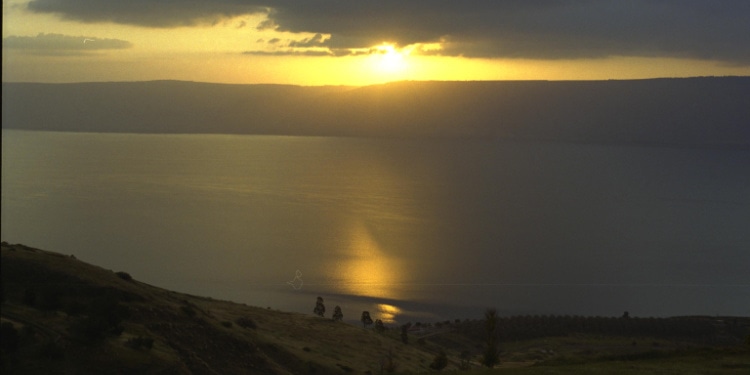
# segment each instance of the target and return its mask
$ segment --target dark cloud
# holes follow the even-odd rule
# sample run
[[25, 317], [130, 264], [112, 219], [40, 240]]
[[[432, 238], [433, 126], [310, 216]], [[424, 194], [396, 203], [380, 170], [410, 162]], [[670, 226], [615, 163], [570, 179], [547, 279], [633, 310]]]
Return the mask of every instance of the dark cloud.
[[304, 39], [300, 41], [294, 41], [290, 42], [289, 47], [308, 48], [315, 47], [319, 47], [326, 46], [326, 38], [322, 34], [318, 33], [312, 37]]
[[162, 27], [208, 23], [224, 17], [254, 13], [267, 13], [269, 18], [257, 28], [330, 35], [323, 43], [332, 51], [350, 48], [366, 48], [386, 41], [402, 46], [419, 43], [443, 42], [444, 50], [435, 53], [455, 56], [557, 59], [617, 56], [658, 56], [715, 60], [744, 65], [750, 64], [750, 0], [641, 0], [619, 1], [585, 0], [462, 0], [378, 0], [203, 0], [156, 2], [149, 0], [31, 0], [28, 8], [37, 12], [55, 13], [67, 18], [88, 22], [105, 21]]
[[78, 36], [72, 36], [50, 33], [49, 34], [41, 33], [36, 36], [9, 36], [3, 39], [3, 49], [9, 49], [22, 50], [37, 54], [58, 55], [67, 55], [84, 54], [98, 50], [119, 49], [125, 49], [133, 46], [129, 41], [114, 39], [105, 39], [92, 37]]
[[153, 27], [170, 27], [204, 25], [214, 25], [221, 20], [231, 17], [245, 14], [264, 13], [268, 11], [266, 7], [256, 3], [262, 3], [258, 1], [228, 0], [98, 0], [30, 0], [27, 6], [29, 10], [39, 13], [51, 13], [56, 14], [65, 19], [83, 22], [108, 22]]
[[328, 50], [279, 50], [275, 51], [245, 51], [242, 53], [246, 55], [267, 56], [334, 56], [334, 53]]

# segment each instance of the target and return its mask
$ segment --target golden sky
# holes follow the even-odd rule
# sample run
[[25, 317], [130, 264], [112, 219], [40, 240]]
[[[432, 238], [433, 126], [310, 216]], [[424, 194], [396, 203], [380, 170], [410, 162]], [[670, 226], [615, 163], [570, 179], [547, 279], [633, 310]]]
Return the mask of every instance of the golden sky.
[[388, 0], [379, 9], [366, 2], [351, 1], [343, 5], [329, 1], [301, 2], [318, 6], [308, 8], [289, 1], [176, 1], [152, 7], [147, 0], [120, 1], [100, 0], [13, 0], [3, 2], [3, 81], [56, 82], [178, 80], [232, 83], [276, 83], [306, 85], [362, 85], [400, 80], [561, 80], [618, 79], [720, 75], [750, 75], [750, 54], [746, 35], [747, 7], [738, 2], [714, 2], [728, 9], [715, 10], [716, 24], [706, 24], [701, 1], [664, 1], [682, 9], [673, 17], [656, 8], [625, 9], [579, 5], [586, 2], [569, 1], [567, 6], [520, 5], [516, 2], [467, 2], [464, 8], [445, 2], [412, 1], [404, 5]]

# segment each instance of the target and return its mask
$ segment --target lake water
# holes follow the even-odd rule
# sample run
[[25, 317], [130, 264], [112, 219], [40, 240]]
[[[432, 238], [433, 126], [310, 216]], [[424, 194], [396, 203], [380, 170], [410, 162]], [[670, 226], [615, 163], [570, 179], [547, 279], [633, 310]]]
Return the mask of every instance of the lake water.
[[[486, 307], [496, 307], [502, 314], [570, 314], [620, 316], [626, 309], [633, 316], [704, 314], [750, 315], [750, 151], [581, 144], [458, 140], [406, 140], [308, 137], [59, 133], [2, 130], [2, 240], [65, 253], [115, 271], [126, 271], [139, 280], [173, 290], [284, 310], [311, 313], [318, 295], [324, 297], [329, 317], [335, 305], [341, 305], [346, 319], [357, 319], [363, 309], [389, 323], [479, 317]], [[299, 270], [303, 284], [288, 285]]]

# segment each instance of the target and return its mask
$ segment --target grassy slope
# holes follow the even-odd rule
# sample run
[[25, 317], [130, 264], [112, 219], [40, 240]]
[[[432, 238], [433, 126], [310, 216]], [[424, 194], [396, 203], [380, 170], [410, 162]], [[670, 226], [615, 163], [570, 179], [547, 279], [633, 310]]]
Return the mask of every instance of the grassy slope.
[[[738, 374], [750, 372], [750, 352], [747, 347], [705, 349], [694, 343], [643, 337], [613, 337], [578, 335], [502, 343], [501, 366], [493, 370], [482, 370], [477, 361], [483, 345], [455, 329], [445, 329], [422, 340], [412, 335], [409, 345], [401, 344], [398, 329], [381, 334], [355, 326], [307, 315], [283, 312], [172, 292], [132, 280], [126, 280], [111, 271], [87, 264], [72, 257], [19, 245], [2, 244], [3, 323], [12, 323], [21, 335], [20, 349], [2, 357], [3, 373], [104, 373], [222, 374], [248, 373], [273, 374], [381, 373], [381, 363], [391, 351], [399, 373], [427, 372], [435, 353], [441, 349], [447, 352], [449, 360], [448, 370], [458, 370], [460, 353], [467, 349], [474, 355], [471, 374], [485, 373], [530, 374], [679, 374]], [[114, 295], [121, 306], [126, 306], [129, 314], [122, 322], [123, 333], [96, 340], [82, 337], [76, 328], [89, 314], [85, 306]], [[133, 347], [128, 341], [139, 337], [153, 338], [154, 343], [151, 349]], [[28, 289], [36, 292], [36, 302], [29, 304]], [[241, 318], [254, 322], [255, 327], [238, 325]], [[54, 295], [50, 302], [44, 291], [52, 291]]]
[[[123, 372], [178, 373], [261, 373], [278, 374], [368, 372], [379, 373], [381, 361], [391, 349], [399, 369], [409, 371], [425, 370], [433, 357], [430, 353], [412, 345], [404, 345], [392, 335], [383, 335], [351, 325], [306, 315], [282, 312], [172, 292], [132, 280], [124, 280], [111, 271], [90, 265], [71, 257], [18, 245], [2, 245], [2, 270], [5, 301], [2, 309], [3, 321], [11, 322], [19, 330], [28, 325], [34, 328], [34, 341], [16, 353], [16, 368], [44, 373], [52, 369], [68, 373], [109, 371], [116, 368]], [[84, 294], [97, 297], [102, 289], [117, 291], [121, 305], [127, 306], [130, 315], [123, 322], [124, 330], [120, 336], [111, 336], [92, 345], [76, 335], [73, 328], [87, 313], [69, 315], [64, 307], [43, 311], [23, 303], [24, 291], [29, 288], [42, 288], [53, 284], [64, 305], [70, 305], [68, 294], [72, 290], [84, 304], [88, 303]], [[154, 338], [154, 346], [151, 350], [131, 348], [126, 344], [128, 340], [138, 336]], [[242, 328], [236, 321], [244, 317], [253, 321], [258, 328]], [[45, 349], [61, 353], [51, 355], [45, 354]], [[3, 361], [6, 366], [10, 361], [7, 356]]]
[[543, 363], [532, 366], [511, 368], [507, 367], [494, 370], [478, 369], [461, 373], [467, 375], [490, 374], [527, 375], [552, 374], [578, 374], [582, 375], [595, 374], [622, 375], [650, 374], [671, 375], [717, 375], [722, 374], [737, 375], [750, 373], [750, 353], [742, 349], [728, 349], [707, 349], [666, 353], [662, 355], [656, 355], [651, 358], [647, 355], [640, 357], [627, 358], [573, 359]]

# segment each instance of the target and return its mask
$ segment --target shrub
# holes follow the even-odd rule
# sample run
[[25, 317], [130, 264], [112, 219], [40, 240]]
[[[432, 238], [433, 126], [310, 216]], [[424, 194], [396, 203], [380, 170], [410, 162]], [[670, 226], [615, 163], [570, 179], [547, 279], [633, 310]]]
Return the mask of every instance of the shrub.
[[409, 323], [405, 324], [401, 326], [401, 336], [400, 334], [401, 339], [404, 344], [408, 344], [408, 330], [410, 329], [411, 325], [410, 321]]
[[196, 310], [191, 306], [187, 305], [182, 305], [180, 308], [182, 312], [189, 316], [191, 318], [196, 316], [197, 314]]
[[376, 319], [375, 324], [375, 328], [376, 332], [380, 333], [384, 333], [385, 332], [387, 328], [384, 325], [381, 319]]
[[317, 315], [321, 317], [323, 317], [326, 311], [323, 298], [319, 296], [317, 298], [316, 305], [313, 312]]
[[118, 336], [122, 333], [123, 329], [121, 324], [122, 320], [128, 316], [128, 310], [126, 306], [120, 305], [117, 299], [114, 295], [104, 295], [94, 299], [86, 312], [86, 316], [74, 323], [73, 331], [88, 339], [102, 339], [108, 336]]
[[440, 350], [430, 365], [430, 368], [439, 371], [443, 369], [448, 366], [448, 361], [446, 353], [442, 350]]
[[130, 281], [134, 280], [132, 278], [128, 273], [124, 272], [116, 272], [115, 274], [120, 278], [126, 281]]
[[499, 363], [499, 354], [497, 333], [498, 317], [496, 309], [492, 308], [485, 311], [485, 327], [487, 334], [487, 342], [482, 359], [482, 364], [488, 368], [492, 368]]
[[24, 291], [23, 299], [23, 303], [29, 306], [42, 310], [54, 310], [59, 304], [59, 297], [57, 293], [50, 292], [47, 287], [40, 290], [35, 288], [29, 288]]
[[360, 319], [363, 324], [363, 325], [365, 328], [369, 325], [373, 324], [373, 320], [372, 320], [369, 312], [367, 311], [363, 311], [361, 315], [361, 319]]
[[341, 308], [338, 306], [336, 306], [334, 310], [334, 312], [332, 318], [335, 321], [341, 321], [343, 318], [343, 314]]
[[238, 325], [243, 328], [256, 329], [257, 325], [251, 318], [247, 317], [240, 317], [234, 322]]

